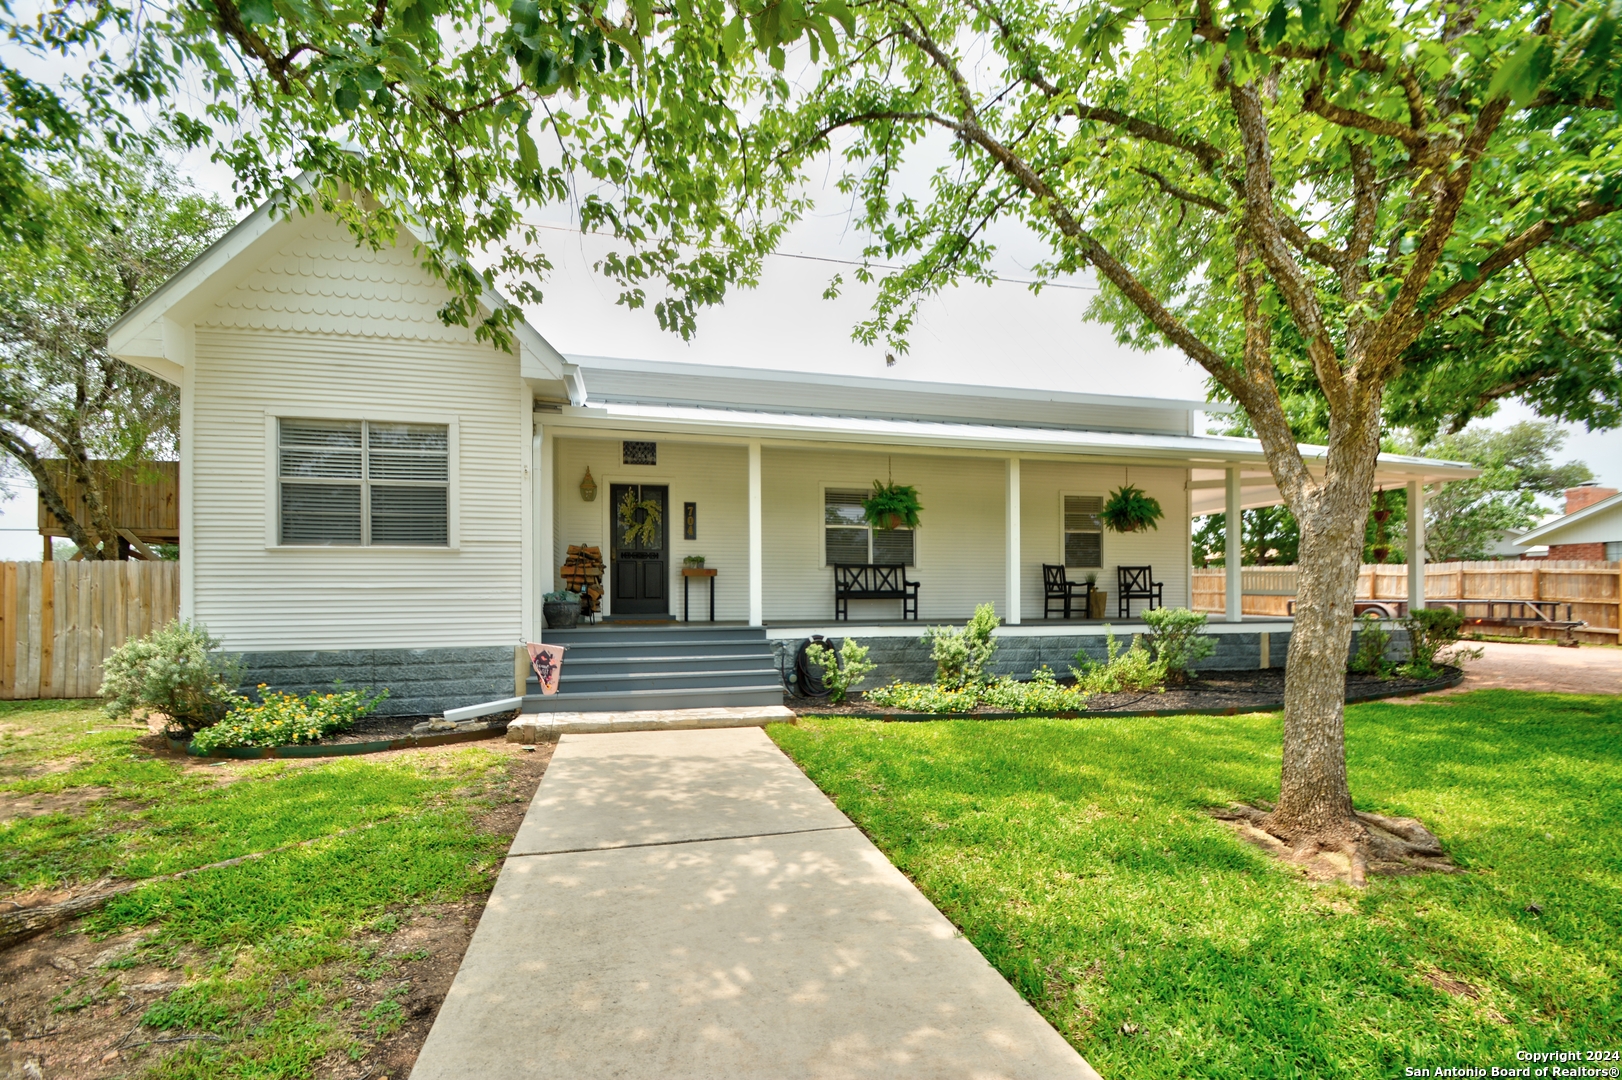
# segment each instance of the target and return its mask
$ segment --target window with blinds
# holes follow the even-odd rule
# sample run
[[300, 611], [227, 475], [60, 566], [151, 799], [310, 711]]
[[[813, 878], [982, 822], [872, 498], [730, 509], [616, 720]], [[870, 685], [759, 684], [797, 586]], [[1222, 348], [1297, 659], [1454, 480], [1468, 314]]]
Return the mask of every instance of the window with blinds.
[[449, 435], [448, 425], [284, 419], [279, 421], [280, 543], [291, 545], [383, 545], [444, 546], [448, 544]]
[[1063, 536], [1064, 566], [1074, 568], [1093, 569], [1102, 568], [1102, 496], [1063, 495]]
[[846, 563], [872, 563], [882, 565], [915, 565], [915, 531], [908, 529], [884, 530], [873, 529], [865, 519], [862, 504], [868, 492], [830, 489], [825, 494], [825, 564]]

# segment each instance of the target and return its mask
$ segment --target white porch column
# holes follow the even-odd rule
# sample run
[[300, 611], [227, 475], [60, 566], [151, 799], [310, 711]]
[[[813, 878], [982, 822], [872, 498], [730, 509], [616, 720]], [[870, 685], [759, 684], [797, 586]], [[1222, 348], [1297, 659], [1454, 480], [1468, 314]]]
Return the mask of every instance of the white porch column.
[[1006, 544], [1005, 623], [1015, 626], [1021, 622], [1021, 481], [1020, 458], [1011, 456], [1007, 462], [1006, 509]]
[[748, 444], [748, 598], [749, 626], [763, 626], [762, 472], [760, 440], [751, 440]]
[[[553, 590], [557, 579], [558, 565], [554, 544], [555, 487], [554, 434], [550, 428], [536, 425], [533, 440], [532, 484], [535, 495], [534, 527], [535, 531], [534, 556], [535, 560], [536, 606], [532, 614], [535, 634], [540, 635], [544, 626], [540, 595]], [[540, 641], [545, 639], [537, 636], [530, 640]]]
[[1425, 608], [1425, 496], [1423, 481], [1410, 481], [1407, 485], [1407, 508], [1408, 520], [1406, 553], [1408, 572], [1408, 587], [1409, 611]]
[[1225, 514], [1226, 518], [1225, 541], [1225, 597], [1224, 620], [1233, 623], [1242, 622], [1242, 530], [1241, 477], [1240, 468], [1231, 466], [1226, 469], [1225, 481], [1226, 495]]

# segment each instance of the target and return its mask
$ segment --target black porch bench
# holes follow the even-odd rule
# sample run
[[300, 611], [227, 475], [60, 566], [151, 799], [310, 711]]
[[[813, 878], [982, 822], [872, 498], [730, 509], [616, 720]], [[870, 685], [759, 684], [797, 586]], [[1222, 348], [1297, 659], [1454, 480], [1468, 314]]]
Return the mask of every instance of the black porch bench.
[[921, 583], [908, 580], [903, 565], [854, 564], [834, 563], [835, 581], [836, 620], [848, 620], [848, 600], [872, 600], [901, 599], [903, 606], [903, 619], [918, 620], [918, 594]]

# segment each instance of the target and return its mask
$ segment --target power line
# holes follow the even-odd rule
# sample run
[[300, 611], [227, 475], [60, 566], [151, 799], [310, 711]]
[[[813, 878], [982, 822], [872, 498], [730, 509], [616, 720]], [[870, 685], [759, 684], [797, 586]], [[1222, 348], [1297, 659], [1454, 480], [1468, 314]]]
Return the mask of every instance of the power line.
[[[863, 267], [891, 271], [900, 270], [905, 268], [892, 264], [866, 263], [858, 260], [790, 252], [770, 252], [771, 256], [853, 267]], [[1067, 289], [1076, 291], [1097, 292], [1099, 286], [1015, 278], [995, 273], [991, 279], [1000, 282], [1027, 286], [1039, 284], [1044, 288]], [[586, 232], [576, 227], [549, 223], [525, 222], [533, 227], [583, 235], [602, 236], [612, 239], [608, 234]]]

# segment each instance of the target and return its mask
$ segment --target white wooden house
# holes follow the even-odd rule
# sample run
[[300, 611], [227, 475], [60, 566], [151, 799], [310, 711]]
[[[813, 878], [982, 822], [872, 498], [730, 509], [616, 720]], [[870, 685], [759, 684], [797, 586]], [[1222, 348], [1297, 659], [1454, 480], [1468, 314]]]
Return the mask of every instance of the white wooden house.
[[[109, 335], [112, 353], [181, 387], [181, 610], [247, 656], [253, 679], [291, 688], [345, 682], [390, 687], [396, 712], [428, 712], [514, 692], [516, 645], [548, 638], [541, 609], [569, 545], [599, 546], [608, 564], [604, 623], [573, 634], [574, 642], [657, 642], [686, 630], [692, 643], [751, 643], [749, 677], [720, 678], [726, 662], [655, 665], [652, 645], [629, 648], [587, 680], [582, 661], [567, 708], [763, 700], [780, 692], [786, 657], [808, 635], [857, 633], [897, 675], [928, 669], [917, 623], [901, 623], [899, 601], [851, 601], [851, 621], [835, 623], [832, 561], [905, 562], [923, 624], [960, 620], [988, 601], [1005, 621], [1003, 663], [1016, 672], [1044, 661], [1060, 670], [1077, 649], [1098, 647], [1100, 627], [1044, 616], [1043, 564], [1065, 564], [1071, 581], [1095, 573], [1117, 625], [1116, 566], [1150, 565], [1169, 605], [1190, 603], [1190, 521], [1197, 514], [1278, 501], [1257, 442], [1197, 433], [1196, 413], [1224, 410], [1206, 402], [1092, 395], [559, 354], [540, 327], [522, 323], [508, 352], [438, 318], [446, 290], [413, 255], [413, 236], [382, 252], [359, 246], [338, 222], [259, 209], [120, 322]], [[874, 535], [851, 508], [877, 478], [916, 486], [925, 511], [917, 531]], [[1236, 576], [1218, 664], [1281, 664], [1288, 621], [1240, 622]], [[1125, 535], [1103, 531], [1095, 516], [1105, 495], [1128, 481], [1158, 499], [1166, 514], [1156, 530]], [[616, 508], [625, 488], [663, 505], [665, 528], [633, 558], [616, 558]], [[1473, 472], [1452, 463], [1386, 456], [1379, 482], [1423, 489]], [[692, 586], [693, 628], [648, 625], [682, 616], [683, 584]], [[682, 558], [702, 554], [714, 579], [684, 580]], [[722, 629], [709, 630], [709, 585]], [[581, 488], [588, 469], [598, 492], [589, 500]]]

